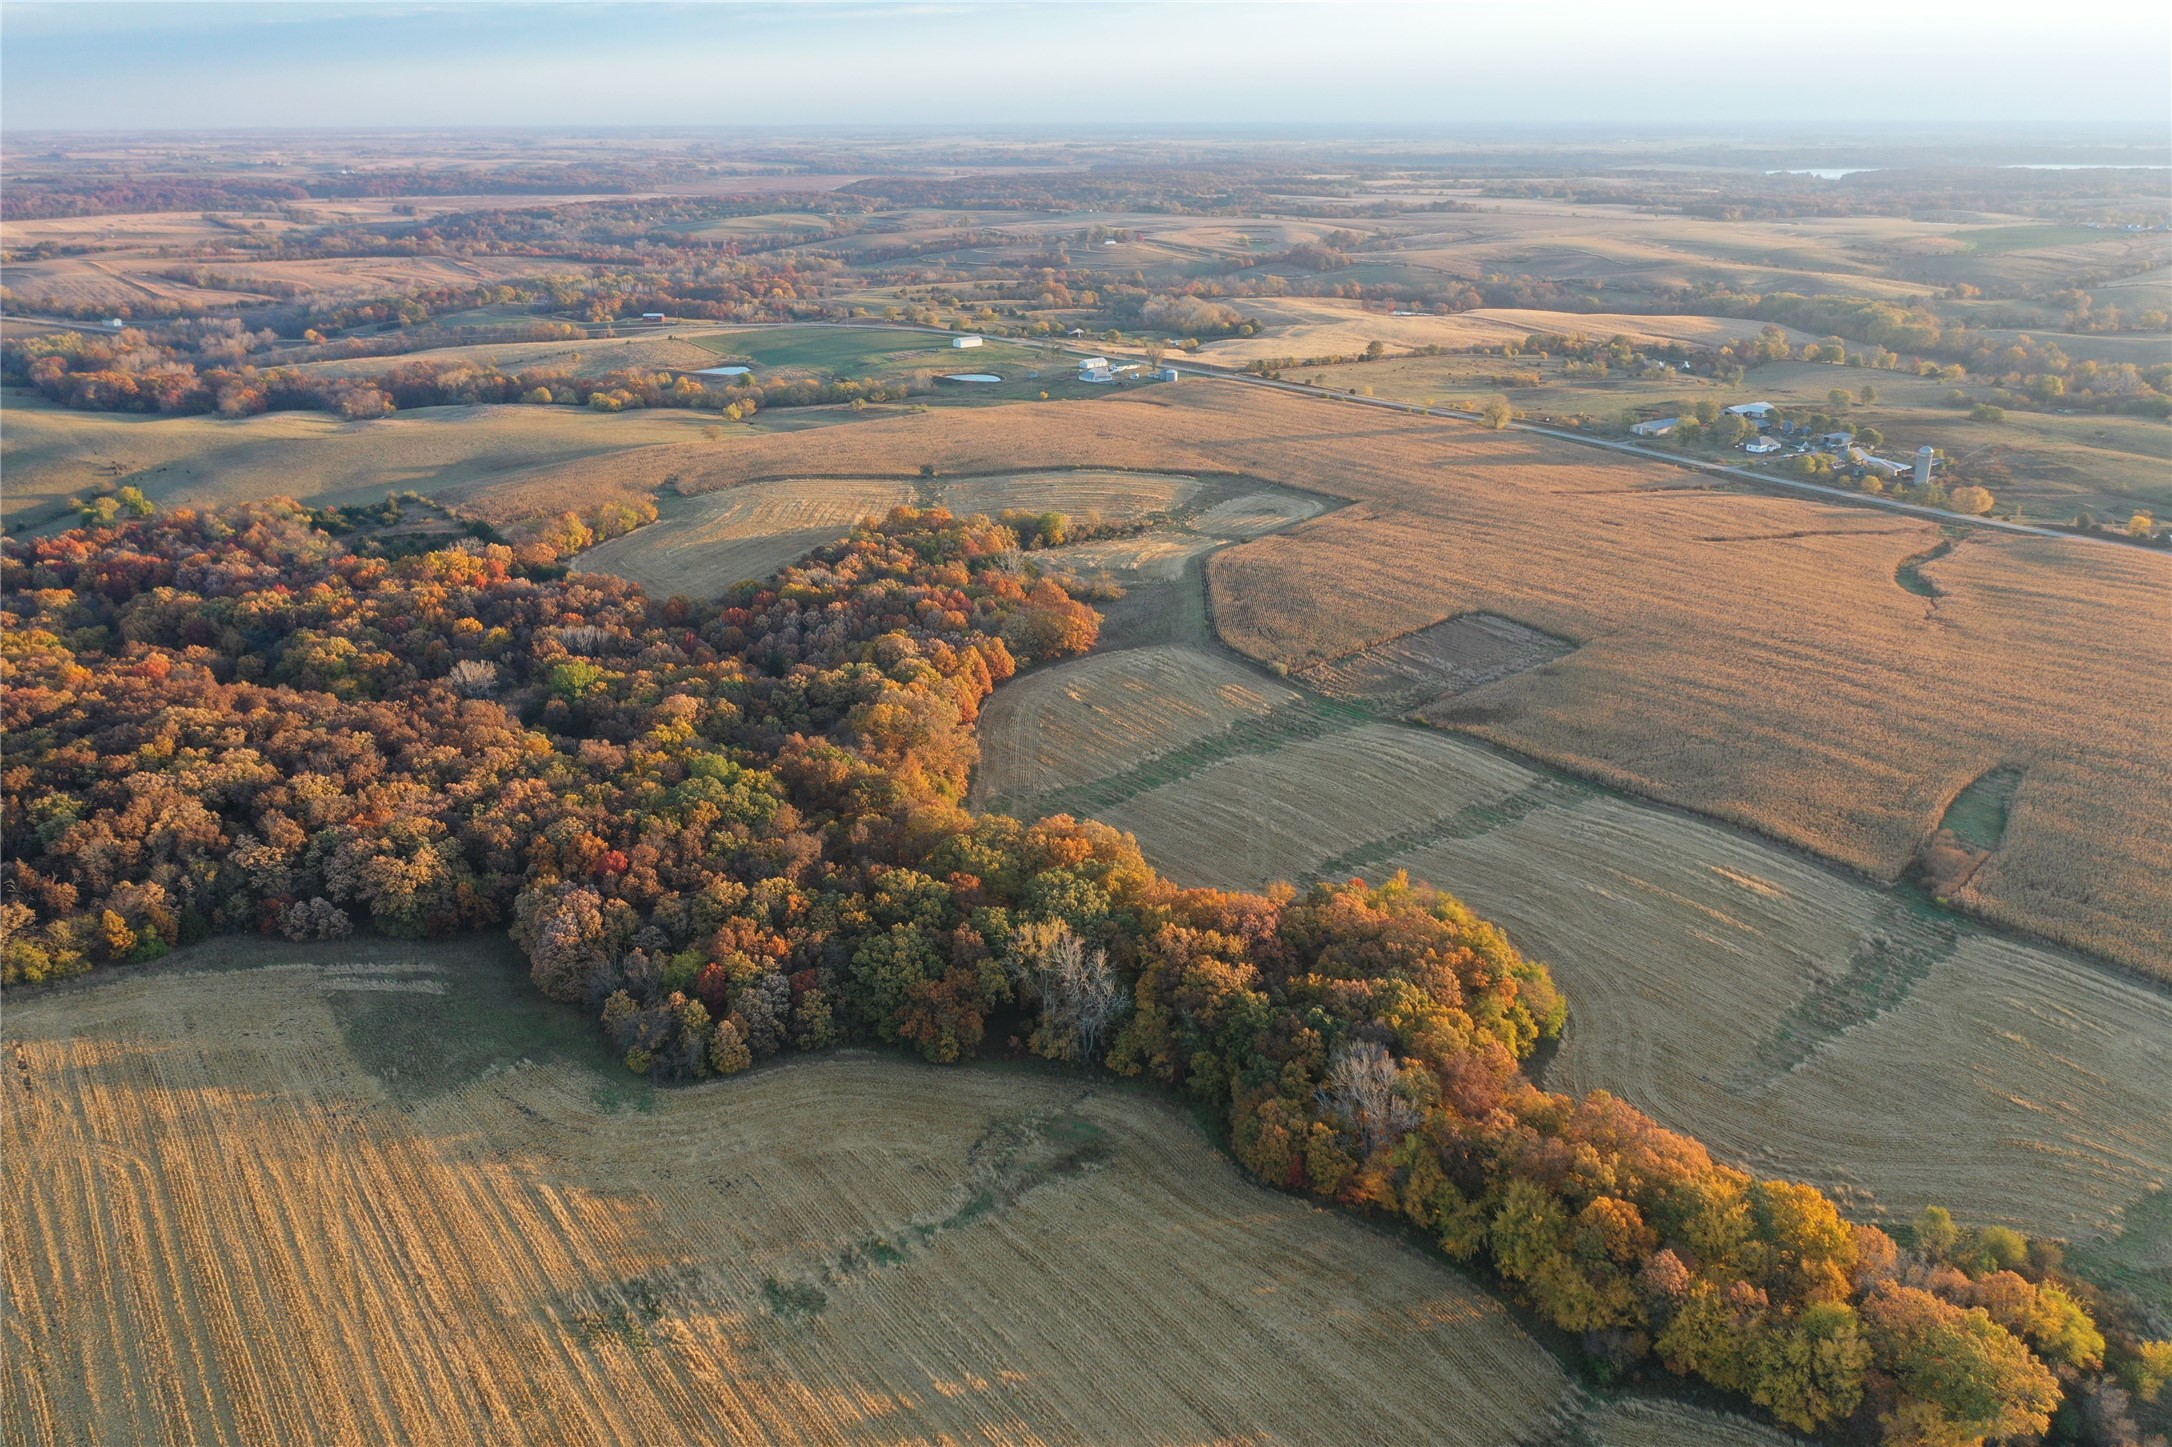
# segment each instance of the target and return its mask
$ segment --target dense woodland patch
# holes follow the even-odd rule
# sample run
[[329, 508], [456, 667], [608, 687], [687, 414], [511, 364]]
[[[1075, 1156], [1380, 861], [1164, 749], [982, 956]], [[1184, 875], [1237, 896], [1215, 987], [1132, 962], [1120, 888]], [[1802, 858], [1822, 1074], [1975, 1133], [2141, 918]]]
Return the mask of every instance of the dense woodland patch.
[[1742, 1395], [1792, 1426], [1899, 1443], [1965, 1443], [2045, 1432], [2065, 1395], [2097, 1401], [2107, 1364], [2149, 1392], [2172, 1370], [2172, 1349], [2102, 1332], [2053, 1245], [1924, 1213], [1903, 1243], [1843, 1218], [1815, 1188], [1742, 1173], [1604, 1092], [1579, 1099], [1538, 1088], [1522, 1068], [1567, 1012], [1545, 969], [1452, 899], [1406, 880], [1251, 894], [1179, 889], [1157, 876], [1123, 834], [1061, 816], [1032, 824], [963, 809], [979, 705], [1020, 666], [1089, 649], [1099, 619], [1039, 570], [1004, 523], [907, 508], [712, 606], [650, 599], [628, 583], [535, 566], [480, 540], [399, 560], [360, 555], [285, 502], [217, 514], [187, 513], [5, 545], [6, 973], [11, 985], [154, 959], [179, 943], [239, 930], [325, 938], [366, 922], [399, 938], [508, 925], [544, 993], [593, 1010], [632, 1069], [664, 1081], [734, 1073], [778, 1052], [876, 1040], [955, 1062], [996, 1044], [1157, 1080], [1214, 1108], [1239, 1159], [1264, 1181], [1407, 1221], [1580, 1340], [1602, 1376], [1672, 1370]]

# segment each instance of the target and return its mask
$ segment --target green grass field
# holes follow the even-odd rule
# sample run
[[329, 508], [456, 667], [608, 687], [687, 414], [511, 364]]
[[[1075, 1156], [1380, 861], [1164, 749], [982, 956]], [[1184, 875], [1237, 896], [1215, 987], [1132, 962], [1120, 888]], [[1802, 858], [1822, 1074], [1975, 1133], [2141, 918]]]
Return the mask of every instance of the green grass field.
[[829, 372], [850, 376], [879, 376], [934, 367], [964, 371], [1035, 365], [1036, 354], [1025, 348], [993, 339], [978, 349], [954, 349], [945, 336], [923, 332], [873, 328], [811, 327], [729, 331], [691, 339], [722, 356], [743, 358], [762, 372]]

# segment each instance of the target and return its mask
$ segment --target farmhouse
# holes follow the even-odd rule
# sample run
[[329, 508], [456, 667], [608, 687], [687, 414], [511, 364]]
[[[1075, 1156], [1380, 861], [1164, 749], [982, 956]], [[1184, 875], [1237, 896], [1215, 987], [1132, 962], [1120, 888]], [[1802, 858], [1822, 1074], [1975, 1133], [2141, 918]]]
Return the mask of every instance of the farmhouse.
[[1774, 439], [1766, 437], [1758, 437], [1742, 444], [1742, 450], [1753, 455], [1762, 455], [1780, 451], [1783, 444]]
[[959, 349], [980, 347], [984, 345], [984, 337], [977, 335], [964, 335], [953, 338], [950, 344], [953, 348]]
[[1634, 424], [1629, 430], [1638, 437], [1663, 437], [1669, 435], [1676, 428], [1679, 418], [1650, 419]]

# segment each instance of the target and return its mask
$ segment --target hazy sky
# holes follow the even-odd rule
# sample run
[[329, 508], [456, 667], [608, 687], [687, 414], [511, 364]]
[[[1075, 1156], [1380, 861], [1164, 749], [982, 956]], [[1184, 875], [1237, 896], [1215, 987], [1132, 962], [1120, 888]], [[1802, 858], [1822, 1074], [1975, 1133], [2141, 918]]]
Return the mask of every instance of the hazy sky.
[[1714, 0], [1488, 0], [1484, 3], [1125, 3], [792, 3], [788, 0], [713, 0], [709, 3], [179, 3], [0, 3], [0, 123], [12, 129], [441, 125], [954, 125], [964, 127], [1175, 123], [1448, 125], [1490, 122], [1739, 125], [1809, 122], [1856, 132], [1950, 121], [2030, 125], [2165, 124], [2172, 111], [2172, 4], [2105, 0], [2019, 5], [1997, 0], [1820, 0], [1815, 5]]

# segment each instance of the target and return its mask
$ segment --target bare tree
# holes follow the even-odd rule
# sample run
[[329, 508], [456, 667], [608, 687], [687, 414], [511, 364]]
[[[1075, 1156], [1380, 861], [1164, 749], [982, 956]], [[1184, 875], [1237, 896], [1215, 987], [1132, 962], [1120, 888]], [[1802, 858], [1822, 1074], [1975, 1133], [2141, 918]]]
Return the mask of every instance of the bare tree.
[[1065, 923], [1060, 922], [1021, 931], [1020, 955], [1037, 963], [1037, 982], [1042, 1001], [1041, 1022], [1034, 1035], [1034, 1049], [1049, 1057], [1090, 1061], [1097, 1059], [1109, 1025], [1123, 1012], [1124, 1000], [1117, 976], [1108, 964], [1104, 950], [1090, 947]]
[[486, 696], [494, 691], [499, 681], [499, 674], [495, 665], [481, 660], [459, 660], [448, 673], [448, 680], [459, 692], [472, 697]]
[[1400, 1070], [1385, 1048], [1374, 1041], [1350, 1041], [1339, 1048], [1331, 1062], [1323, 1094], [1329, 1107], [1359, 1136], [1367, 1156], [1419, 1123], [1419, 1112], [1400, 1088]]

